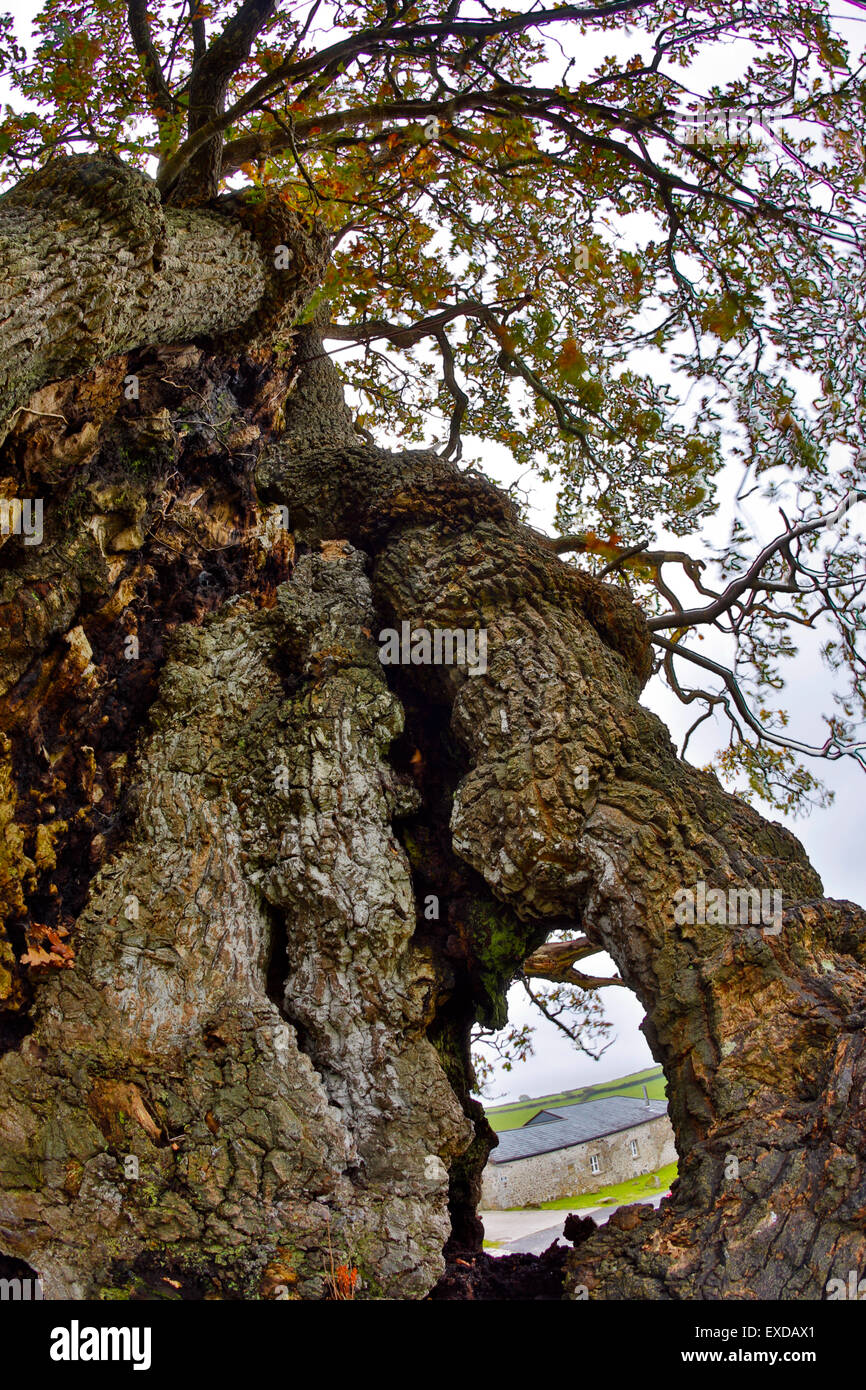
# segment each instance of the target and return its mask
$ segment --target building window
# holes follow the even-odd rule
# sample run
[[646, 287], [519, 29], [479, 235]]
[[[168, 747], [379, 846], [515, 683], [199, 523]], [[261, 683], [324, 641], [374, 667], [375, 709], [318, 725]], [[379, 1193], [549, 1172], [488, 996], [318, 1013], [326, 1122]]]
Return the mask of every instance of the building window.
[[600, 1164], [599, 1155], [593, 1154], [590, 1158], [591, 1172], [597, 1175], [600, 1171]]
[[633, 1158], [638, 1158], [638, 1146], [636, 1140], [632, 1139], [630, 1142], [630, 1146], [631, 1154]]

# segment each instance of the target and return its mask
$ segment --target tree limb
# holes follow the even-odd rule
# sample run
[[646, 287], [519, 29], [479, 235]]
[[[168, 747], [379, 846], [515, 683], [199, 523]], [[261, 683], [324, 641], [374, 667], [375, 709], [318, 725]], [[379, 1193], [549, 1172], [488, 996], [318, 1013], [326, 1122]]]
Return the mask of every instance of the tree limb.
[[617, 976], [609, 977], [591, 976], [575, 970], [573, 966], [576, 961], [598, 953], [600, 946], [585, 935], [571, 940], [548, 942], [537, 948], [523, 964], [522, 973], [530, 978], [542, 978], [551, 982], [575, 984], [585, 989], [594, 989], [614, 985], [624, 985], [624, 981]]
[[127, 12], [129, 29], [135, 50], [140, 62], [153, 111], [160, 125], [165, 116], [178, 110], [178, 103], [167, 85], [158, 54], [152, 41], [145, 0], [128, 0]]
[[663, 628], [678, 628], [711, 622], [732, 608], [741, 595], [751, 588], [762, 587], [760, 575], [764, 567], [773, 556], [781, 552], [799, 537], [824, 529], [837, 523], [851, 506], [853, 499], [866, 497], [866, 493], [851, 493], [831, 512], [789, 529], [765, 546], [744, 574], [732, 582], [714, 602], [702, 608], [697, 608], [649, 617], [646, 622], [651, 631], [657, 631]]

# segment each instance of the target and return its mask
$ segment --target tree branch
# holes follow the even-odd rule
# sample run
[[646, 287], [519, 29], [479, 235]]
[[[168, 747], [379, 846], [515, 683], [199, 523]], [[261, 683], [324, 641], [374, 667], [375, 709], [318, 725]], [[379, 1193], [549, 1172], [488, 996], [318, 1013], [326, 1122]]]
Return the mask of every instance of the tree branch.
[[[548, 1021], [552, 1023], [583, 1052], [597, 1061], [613, 1043], [614, 1038], [596, 1051], [592, 1050], [580, 1034], [580, 1024], [570, 1026], [562, 1021], [559, 1015], [568, 1011], [560, 1007], [549, 1007], [542, 995], [534, 994], [526, 978], [522, 978], [521, 983], [526, 993], [531, 1001]], [[606, 1023], [595, 1026], [600, 1030], [608, 1030], [611, 1025]]]
[[545, 979], [551, 982], [575, 984], [585, 989], [593, 989], [614, 985], [624, 985], [624, 981], [617, 976], [610, 977], [590, 976], [574, 970], [573, 966], [576, 961], [598, 953], [600, 949], [599, 944], [584, 936], [570, 940], [544, 943], [532, 953], [523, 964], [522, 971], [525, 976]]
[[[207, 49], [196, 58], [191, 75], [188, 104], [188, 138], [163, 165], [158, 181], [163, 196], [173, 192], [173, 201], [180, 203], [200, 203], [217, 194], [219, 184], [222, 137], [220, 120], [224, 116], [225, 100], [230, 80], [249, 56], [254, 39], [275, 11], [278, 0], [246, 0]], [[204, 28], [195, 28], [201, 21], [194, 16], [194, 41], [200, 52]], [[179, 160], [180, 153], [192, 145], [188, 155]]]
[[811, 756], [834, 761], [843, 756], [851, 756], [866, 770], [866, 743], [842, 745], [837, 738], [830, 736], [822, 746], [811, 746], [773, 733], [760, 722], [751, 710], [732, 671], [691, 649], [687, 649], [660, 636], [654, 636], [653, 643], [671, 655], [686, 659], [721, 678], [743, 720], [763, 741]]
[[[127, 13], [129, 29], [135, 50], [140, 62], [153, 111], [159, 125], [168, 114], [178, 111], [179, 107], [167, 84], [158, 55], [152, 40], [146, 5], [146, 0], [128, 0]], [[163, 117], [158, 116], [160, 111], [164, 113]]]
[[[462, 300], [436, 314], [408, 326], [396, 325], [382, 319], [371, 320], [364, 323], [344, 325], [330, 323], [321, 330], [323, 339], [336, 339], [358, 342], [370, 342], [382, 337], [400, 347], [410, 347], [428, 337], [434, 337], [442, 345], [440, 337], [446, 324], [460, 317], [474, 318], [488, 327], [500, 345], [499, 364], [507, 374], [519, 376], [526, 381], [534, 393], [552, 406], [560, 429], [576, 438], [584, 451], [588, 450], [585, 421], [573, 414], [570, 405], [550, 389], [510, 346], [505, 346], [506, 330], [491, 307], [475, 300]], [[447, 351], [443, 351], [446, 381], [459, 409], [458, 428], [466, 407], [466, 398], [453, 375], [453, 355], [446, 339]], [[451, 374], [456, 394], [448, 378], [450, 355]], [[452, 437], [449, 443], [449, 451], [453, 444], [454, 419], [452, 417]]]
[[836, 524], [852, 505], [854, 500], [866, 498], [866, 492], [849, 493], [832, 512], [789, 529], [769, 543], [760, 553], [742, 576], [732, 582], [714, 602], [704, 607], [653, 616], [647, 618], [647, 626], [652, 631], [668, 628], [682, 628], [715, 621], [721, 615], [730, 610], [744, 592], [750, 589], [773, 586], [762, 584], [760, 577], [761, 571], [773, 556], [783, 551], [794, 541], [803, 536]]

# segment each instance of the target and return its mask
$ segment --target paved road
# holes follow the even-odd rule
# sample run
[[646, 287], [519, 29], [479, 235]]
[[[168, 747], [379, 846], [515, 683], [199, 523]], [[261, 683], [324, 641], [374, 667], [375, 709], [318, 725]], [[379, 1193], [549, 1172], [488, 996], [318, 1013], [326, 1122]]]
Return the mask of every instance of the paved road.
[[[516, 1253], [542, 1254], [554, 1241], [567, 1245], [562, 1235], [564, 1225], [568, 1212], [564, 1212], [556, 1224], [549, 1224], [552, 1215], [550, 1211], [524, 1211], [511, 1212], [491, 1211], [480, 1211], [485, 1231], [485, 1239], [502, 1243], [488, 1252], [495, 1256]], [[616, 1206], [580, 1208], [575, 1214], [582, 1216], [590, 1216], [597, 1225], [605, 1225]], [[642, 1204], [649, 1204], [656, 1208], [668, 1192], [661, 1192], [640, 1200]]]

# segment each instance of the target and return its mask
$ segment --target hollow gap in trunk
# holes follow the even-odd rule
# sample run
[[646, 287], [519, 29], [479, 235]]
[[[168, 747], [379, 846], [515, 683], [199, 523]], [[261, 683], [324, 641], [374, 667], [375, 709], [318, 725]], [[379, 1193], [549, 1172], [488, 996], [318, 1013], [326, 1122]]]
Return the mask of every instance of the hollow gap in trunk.
[[40, 1277], [35, 1269], [22, 1259], [0, 1252], [0, 1284], [2, 1288], [0, 1296], [3, 1300], [26, 1301], [41, 1300], [43, 1296]]
[[410, 862], [417, 913], [415, 941], [432, 949], [439, 969], [440, 999], [429, 1032], [451, 1086], [475, 1133], [470, 1145], [451, 1165], [449, 1175], [449, 1207], [451, 1234], [444, 1250], [451, 1269], [462, 1270], [461, 1260], [482, 1255], [483, 1227], [477, 1212], [481, 1191], [481, 1174], [496, 1140], [480, 1102], [474, 1097], [470, 1039], [473, 1023], [504, 1024], [507, 1014], [506, 991], [523, 959], [545, 938], [549, 929], [544, 923], [522, 922], [491, 896], [481, 876], [453, 853], [450, 818], [455, 789], [466, 771], [465, 758], [450, 733], [451, 705], [434, 690], [420, 689], [411, 674], [396, 666], [386, 670], [391, 688], [402, 703], [405, 721], [403, 734], [391, 744], [389, 759], [398, 772], [412, 779], [423, 800], [420, 810], [397, 820], [395, 829]]
[[[24, 1013], [0, 1014], [0, 1055], [17, 1050], [23, 1041], [33, 1031], [33, 1022], [29, 1015]], [[7, 930], [10, 938], [14, 943], [13, 929], [11, 923]]]
[[292, 1022], [285, 1007], [285, 989], [288, 970], [288, 927], [286, 913], [263, 898], [261, 902], [262, 911], [267, 924], [267, 935], [263, 968], [265, 992], [285, 1021]]

